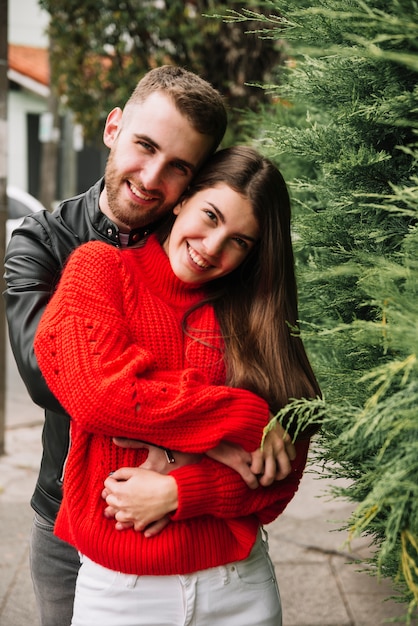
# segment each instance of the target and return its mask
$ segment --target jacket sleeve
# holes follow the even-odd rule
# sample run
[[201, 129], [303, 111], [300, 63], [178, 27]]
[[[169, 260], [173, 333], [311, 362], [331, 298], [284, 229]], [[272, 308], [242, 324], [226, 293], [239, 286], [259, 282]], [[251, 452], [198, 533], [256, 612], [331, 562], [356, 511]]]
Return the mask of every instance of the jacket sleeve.
[[6, 290], [4, 295], [10, 343], [19, 372], [33, 401], [41, 407], [60, 413], [66, 413], [48, 387], [40, 371], [34, 352], [34, 337], [41, 316], [52, 294], [61, 271], [61, 265], [48, 233], [47, 224], [41, 213], [25, 218], [21, 226], [13, 232], [5, 257], [5, 274]]
[[176, 512], [171, 516], [174, 522], [206, 514], [221, 518], [236, 518], [256, 514], [261, 524], [270, 523], [280, 515], [296, 493], [306, 464], [309, 447], [309, 439], [296, 441], [296, 458], [292, 463], [292, 471], [284, 480], [276, 481], [269, 487], [259, 487], [254, 490], [248, 488], [236, 471], [205, 456], [200, 463], [184, 466], [175, 470], [170, 473], [177, 482], [179, 503]]
[[39, 325], [35, 340], [35, 350], [39, 364], [50, 388], [74, 420], [87, 431], [109, 436], [138, 438], [162, 446], [187, 452], [203, 452], [219, 444], [223, 438], [251, 450], [257, 448], [269, 414], [266, 402], [249, 391], [222, 386], [209, 385], [204, 372], [194, 368], [172, 371], [156, 371], [153, 356], [146, 348], [135, 343], [130, 336], [129, 322], [124, 314], [124, 287], [127, 283], [124, 266], [118, 251], [107, 245], [95, 242], [78, 248], [70, 259], [59, 285]]

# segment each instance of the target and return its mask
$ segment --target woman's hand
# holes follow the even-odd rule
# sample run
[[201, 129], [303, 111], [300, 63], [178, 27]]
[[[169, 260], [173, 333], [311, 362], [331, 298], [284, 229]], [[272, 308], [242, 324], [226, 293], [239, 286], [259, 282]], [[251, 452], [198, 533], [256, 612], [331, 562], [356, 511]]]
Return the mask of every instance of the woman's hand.
[[178, 493], [177, 484], [174, 478], [148, 469], [138, 468], [121, 468], [116, 471], [105, 480], [102, 496], [106, 501], [105, 517], [116, 518], [116, 529], [121, 530], [131, 527], [138, 531], [144, 531], [145, 536], [152, 537], [162, 530], [170, 520], [168, 515], [178, 507]]
[[[114, 443], [120, 447], [129, 448], [145, 449], [149, 451], [146, 461], [138, 468], [123, 468], [116, 471], [105, 481], [102, 496], [106, 501], [105, 517], [116, 519], [116, 530], [122, 530], [133, 527], [136, 531], [144, 531], [145, 537], [151, 537], [156, 535], [164, 529], [171, 521], [168, 513], [177, 508], [177, 485], [174, 478], [170, 477], [170, 485], [159, 480], [154, 474], [164, 476], [174, 469], [185, 465], [199, 462], [203, 455], [182, 453], [177, 451], [173, 452], [134, 439], [114, 438]], [[165, 491], [171, 484], [171, 489], [169, 499], [164, 495]], [[146, 476], [146, 471], [150, 472], [151, 476]]]

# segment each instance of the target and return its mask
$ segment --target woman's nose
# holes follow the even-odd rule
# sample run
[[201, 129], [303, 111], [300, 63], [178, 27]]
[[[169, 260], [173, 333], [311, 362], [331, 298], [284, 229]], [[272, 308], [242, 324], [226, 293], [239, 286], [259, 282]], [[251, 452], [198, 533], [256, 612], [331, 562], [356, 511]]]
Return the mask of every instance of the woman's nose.
[[223, 238], [218, 234], [213, 233], [209, 236], [205, 238], [204, 243], [205, 249], [207, 254], [212, 257], [218, 257], [222, 251], [223, 247]]

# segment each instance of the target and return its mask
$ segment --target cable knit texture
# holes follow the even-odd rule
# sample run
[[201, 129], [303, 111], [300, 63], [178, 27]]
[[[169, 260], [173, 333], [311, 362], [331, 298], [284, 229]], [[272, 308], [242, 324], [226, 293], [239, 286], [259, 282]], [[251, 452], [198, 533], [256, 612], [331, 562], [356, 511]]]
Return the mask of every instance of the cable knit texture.
[[136, 438], [176, 450], [201, 453], [217, 445], [222, 439], [238, 444], [251, 451], [259, 446], [263, 429], [268, 419], [268, 407], [264, 400], [246, 390], [226, 387], [222, 340], [213, 309], [207, 305], [198, 308], [188, 319], [188, 333], [183, 332], [181, 323], [185, 312], [204, 297], [204, 289], [179, 281], [173, 274], [167, 256], [155, 238], [151, 237], [145, 247], [121, 251], [101, 242], [90, 242], [77, 249], [70, 258], [58, 287], [40, 322], [35, 340], [35, 354], [49, 387], [72, 418], [70, 453], [65, 472], [63, 502], [56, 522], [56, 533], [94, 561], [114, 570], [137, 574], [165, 575], [186, 573], [246, 558], [251, 550], [259, 525], [273, 520], [285, 507], [296, 491], [306, 461], [307, 443], [298, 444], [298, 455], [290, 477], [266, 489], [249, 490], [235, 471], [204, 456], [200, 463], [173, 470], [179, 492], [179, 506], [170, 523], [156, 538], [148, 539], [135, 530], [115, 531], [114, 521], [103, 516], [105, 504], [101, 497], [103, 482], [110, 472], [120, 467], [138, 466], [145, 460], [144, 451], [116, 447], [111, 440], [114, 436]]

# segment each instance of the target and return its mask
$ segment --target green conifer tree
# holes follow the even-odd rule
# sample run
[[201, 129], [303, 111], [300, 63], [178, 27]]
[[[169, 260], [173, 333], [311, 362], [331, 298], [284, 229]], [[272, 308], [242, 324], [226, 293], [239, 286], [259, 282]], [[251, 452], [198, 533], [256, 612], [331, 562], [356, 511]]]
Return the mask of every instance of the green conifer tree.
[[[417, 612], [418, 600], [418, 176], [416, 167], [418, 159], [418, 4], [413, 0], [319, 0], [305, 1], [270, 0], [270, 16], [260, 18], [260, 37], [287, 38], [289, 59], [288, 81], [265, 86], [277, 96], [277, 114], [266, 115], [257, 128], [264, 127], [260, 146], [286, 171], [292, 172], [296, 161], [298, 176], [291, 183], [294, 204], [298, 203], [294, 224], [303, 335], [324, 391], [324, 400], [291, 403], [285, 410], [308, 420], [322, 415], [323, 425], [318, 454], [328, 462], [326, 476], [348, 479], [348, 487], [336, 489], [335, 494], [354, 501], [356, 507], [347, 527], [352, 535], [364, 533], [370, 536], [377, 549], [372, 560], [379, 575], [392, 578], [399, 587], [400, 599], [408, 602], [408, 620]], [[303, 122], [299, 114], [292, 122], [292, 109], [283, 114], [283, 98], [306, 111]], [[240, 12], [230, 12], [226, 19], [239, 20], [254, 16], [244, 9]]]

